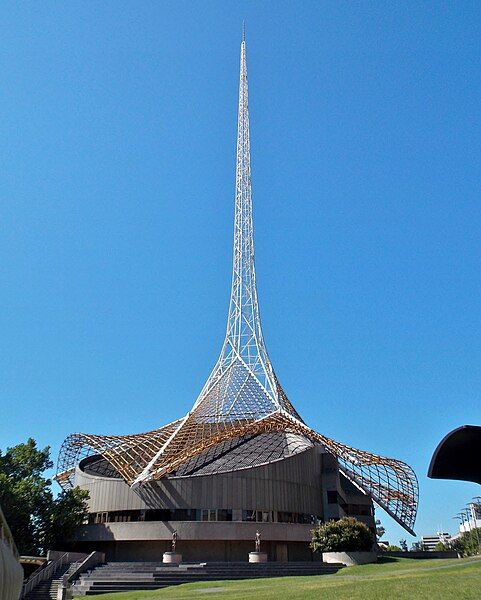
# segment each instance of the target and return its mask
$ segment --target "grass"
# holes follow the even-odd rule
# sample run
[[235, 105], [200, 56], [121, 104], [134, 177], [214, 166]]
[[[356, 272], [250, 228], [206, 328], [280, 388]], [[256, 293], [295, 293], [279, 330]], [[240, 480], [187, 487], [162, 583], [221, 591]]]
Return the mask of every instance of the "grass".
[[198, 600], [203, 598], [215, 600], [391, 600], [479, 600], [481, 596], [481, 557], [460, 559], [417, 559], [385, 558], [377, 564], [346, 568], [333, 575], [312, 576], [192, 583], [151, 591], [128, 592], [100, 595], [101, 600]]

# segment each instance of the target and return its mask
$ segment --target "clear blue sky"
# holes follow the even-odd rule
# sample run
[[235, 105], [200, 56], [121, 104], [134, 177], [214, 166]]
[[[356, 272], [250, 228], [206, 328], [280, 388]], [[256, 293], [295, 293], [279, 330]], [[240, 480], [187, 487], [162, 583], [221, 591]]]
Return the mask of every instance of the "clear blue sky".
[[[481, 8], [478, 2], [380, 2], [114, 2], [3, 2], [0, 8], [1, 138], [0, 331], [0, 449], [32, 436], [56, 454], [64, 437], [74, 431], [121, 434], [145, 431], [175, 419], [189, 410], [217, 358], [224, 332], [230, 282], [239, 47], [242, 19], [247, 25], [257, 266], [264, 331], [272, 362], [289, 396], [309, 426], [350, 445], [405, 460], [414, 467], [420, 479], [421, 501], [416, 531], [420, 534], [456, 527], [451, 517], [481, 489], [473, 484], [427, 480], [426, 472], [433, 449], [447, 431], [461, 424], [481, 424], [480, 193]], [[409, 536], [385, 516], [390, 541]]]

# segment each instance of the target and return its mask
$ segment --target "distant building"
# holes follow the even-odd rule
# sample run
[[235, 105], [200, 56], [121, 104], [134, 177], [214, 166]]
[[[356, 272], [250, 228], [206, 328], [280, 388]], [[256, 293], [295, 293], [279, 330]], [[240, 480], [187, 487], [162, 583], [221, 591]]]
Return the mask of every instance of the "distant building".
[[421, 549], [425, 551], [434, 551], [436, 545], [440, 542], [446, 544], [451, 538], [450, 534], [445, 532], [439, 532], [434, 535], [422, 536], [421, 541]]
[[474, 502], [469, 505], [470, 513], [470, 518], [463, 521], [460, 525], [459, 530], [460, 534], [470, 531], [477, 528], [481, 528], [481, 503], [474, 503]]

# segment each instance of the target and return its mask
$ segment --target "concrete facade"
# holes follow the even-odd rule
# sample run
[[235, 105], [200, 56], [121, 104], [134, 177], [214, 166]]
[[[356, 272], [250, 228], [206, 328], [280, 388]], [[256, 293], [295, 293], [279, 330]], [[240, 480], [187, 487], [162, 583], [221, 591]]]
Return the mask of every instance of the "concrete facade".
[[[190, 467], [189, 474], [170, 476], [133, 490], [114, 473], [103, 474], [101, 462], [92, 457], [81, 462], [76, 471], [76, 484], [89, 492], [90, 523], [79, 529], [75, 548], [82, 551], [105, 551], [108, 560], [162, 560], [162, 553], [169, 550], [173, 531], [178, 533], [177, 549], [186, 561], [247, 561], [249, 552], [253, 551], [256, 531], [261, 531], [262, 551], [267, 552], [269, 560], [288, 561], [316, 560], [309, 547], [311, 532], [316, 522], [344, 516], [353, 505], [362, 513], [359, 517], [373, 527], [374, 523], [371, 499], [349, 483], [340, 475], [336, 459], [319, 447], [299, 440], [289, 440], [290, 454], [283, 451], [279, 456], [270, 456], [271, 462], [265, 462], [262, 451], [271, 446], [263, 439], [249, 442], [248, 459], [245, 453], [232, 464], [232, 449], [227, 449], [220, 458], [210, 456]], [[157, 515], [161, 510], [188, 511], [182, 520], [170, 519], [158, 520]], [[219, 468], [219, 460], [224, 461], [230, 470], [208, 474], [210, 468]], [[217, 520], [219, 511], [223, 512], [223, 520]], [[211, 513], [215, 520], [202, 520], [206, 515], [209, 519]], [[249, 459], [256, 466], [245, 466]]]
[[317, 448], [311, 448], [301, 453], [259, 467], [240, 469], [220, 474], [173, 477], [169, 476], [152, 484], [148, 484], [134, 491], [121, 479], [102, 477], [83, 471], [77, 466], [76, 485], [88, 491], [90, 496], [89, 505], [90, 512], [159, 509], [220, 508], [238, 510], [274, 510], [310, 514], [323, 516], [323, 503], [320, 480], [325, 455]]
[[22, 589], [24, 573], [19, 561], [18, 552], [2, 511], [0, 510], [0, 596], [1, 600], [18, 600]]

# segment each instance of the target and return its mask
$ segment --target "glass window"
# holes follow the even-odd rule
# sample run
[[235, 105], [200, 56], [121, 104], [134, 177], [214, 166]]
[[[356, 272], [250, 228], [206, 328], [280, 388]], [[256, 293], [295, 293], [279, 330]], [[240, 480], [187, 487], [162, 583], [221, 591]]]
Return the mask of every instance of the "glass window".
[[327, 491], [327, 502], [330, 504], [334, 504], [338, 503], [338, 495], [337, 491]]

